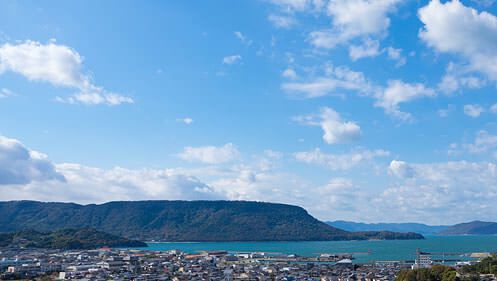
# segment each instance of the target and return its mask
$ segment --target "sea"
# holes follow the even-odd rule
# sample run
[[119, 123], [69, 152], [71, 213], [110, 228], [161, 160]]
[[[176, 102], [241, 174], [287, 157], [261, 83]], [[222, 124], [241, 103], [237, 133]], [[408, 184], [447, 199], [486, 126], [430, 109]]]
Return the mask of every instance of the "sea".
[[426, 252], [434, 253], [437, 259], [447, 260], [447, 264], [455, 260], [468, 260], [471, 253], [497, 253], [497, 235], [480, 236], [474, 235], [466, 235], [464, 236], [428, 236], [423, 240], [377, 240], [355, 241], [319, 241], [291, 242], [149, 242], [146, 250], [159, 250], [163, 251], [176, 249], [188, 253], [198, 253], [202, 251], [214, 251], [221, 250], [234, 253], [241, 252], [263, 252], [272, 255], [286, 255], [295, 254], [301, 256], [316, 256], [326, 253], [336, 254], [341, 253], [353, 253], [355, 263], [368, 263], [378, 261], [411, 261], [415, 259], [417, 249]]

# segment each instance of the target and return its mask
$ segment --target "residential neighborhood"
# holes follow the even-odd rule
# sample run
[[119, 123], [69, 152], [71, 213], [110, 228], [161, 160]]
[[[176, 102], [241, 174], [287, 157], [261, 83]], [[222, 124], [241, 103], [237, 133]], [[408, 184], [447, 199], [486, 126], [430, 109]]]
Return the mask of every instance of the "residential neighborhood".
[[[177, 250], [163, 251], [156, 251], [101, 248], [97, 250], [71, 251], [31, 249], [11, 249], [0, 252], [0, 279], [5, 280], [30, 279], [49, 280], [227, 280], [329, 280], [338, 281], [361, 280], [367, 281], [380, 280], [392, 280], [397, 272], [402, 269], [409, 268], [410, 264], [395, 262], [381, 262], [358, 265], [353, 263], [347, 256], [325, 254], [314, 258], [302, 258], [295, 255], [276, 256], [265, 253], [229, 253], [225, 251], [207, 251], [196, 254], [188, 254]], [[298, 262], [305, 259], [309, 262]]]

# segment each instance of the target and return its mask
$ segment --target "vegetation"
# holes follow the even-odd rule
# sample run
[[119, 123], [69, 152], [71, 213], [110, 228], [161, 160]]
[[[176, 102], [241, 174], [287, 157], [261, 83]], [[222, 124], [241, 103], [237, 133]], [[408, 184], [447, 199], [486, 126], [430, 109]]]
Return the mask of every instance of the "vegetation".
[[83, 229], [65, 229], [52, 232], [41, 232], [30, 230], [23, 231], [12, 233], [4, 233], [0, 234], [0, 247], [13, 247], [36, 248], [63, 249], [92, 249], [105, 246], [112, 247], [144, 247], [148, 245], [140, 241], [132, 240], [101, 232], [88, 228]]
[[453, 281], [457, 279], [457, 273], [455, 269], [451, 267], [439, 265], [436, 265], [430, 268], [426, 268], [410, 270], [402, 270], [398, 275], [394, 281]]
[[89, 227], [116, 235], [143, 240], [178, 241], [272, 241], [353, 240], [378, 239], [423, 239], [423, 236], [414, 233], [404, 234], [389, 232], [363, 232], [357, 233], [345, 231], [328, 225], [309, 215], [303, 208], [291, 205], [241, 201], [145, 201], [111, 202], [100, 205], [82, 205], [67, 203], [47, 203], [31, 201], [12, 201], [8, 202], [0, 202], [0, 232], [33, 229], [39, 231], [49, 231], [67, 228]]
[[480, 274], [492, 274], [497, 275], [497, 255], [493, 255], [480, 261], [480, 262], [474, 265], [467, 265], [460, 268], [458, 275], [455, 268], [440, 265], [436, 265], [430, 268], [425, 269], [405, 270], [401, 271], [396, 278], [395, 281], [452, 281], [456, 280], [461, 281], [475, 281], [480, 280]]
[[421, 239], [425, 238], [421, 235], [417, 233], [410, 232], [404, 233], [388, 231], [363, 231], [359, 232], [352, 232], [353, 235], [362, 237], [365, 239], [375, 240], [373, 239], [381, 240], [395, 240], [416, 239]]
[[461, 268], [461, 273], [466, 274], [493, 274], [497, 275], [497, 254], [494, 254], [493, 256], [485, 258], [478, 263], [474, 265], [468, 265]]

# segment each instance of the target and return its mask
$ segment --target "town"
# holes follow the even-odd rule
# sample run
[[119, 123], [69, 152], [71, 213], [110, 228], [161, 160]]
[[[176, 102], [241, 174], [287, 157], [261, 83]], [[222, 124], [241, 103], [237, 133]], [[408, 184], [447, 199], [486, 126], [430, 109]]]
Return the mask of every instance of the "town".
[[427, 267], [432, 263], [426, 253], [418, 253], [414, 263], [395, 261], [387, 261], [364, 264], [353, 264], [351, 255], [345, 254], [325, 254], [312, 258], [293, 255], [279, 256], [259, 252], [231, 253], [224, 251], [204, 251], [197, 254], [188, 254], [178, 250], [160, 251], [103, 248], [94, 250], [86, 250], [70, 251], [46, 249], [16, 249], [0, 250], [0, 280], [17, 280], [21, 279], [40, 280], [219, 280], [227, 281], [234, 280], [303, 280], [342, 281], [361, 280], [365, 281], [388, 280], [393, 280], [400, 270], [418, 267]]
[[0, 269], [2, 273], [0, 279], [7, 280], [25, 279], [58, 280], [68, 279], [79, 280], [232, 280], [363, 280], [391, 280], [400, 269], [409, 267], [411, 265], [393, 262], [358, 265], [354, 265], [349, 255], [324, 255], [314, 258], [312, 262], [291, 262], [299, 259], [294, 255], [282, 257], [271, 257], [264, 253], [230, 253], [223, 251], [204, 252], [197, 254], [188, 254], [177, 250], [165, 251], [123, 250], [103, 248], [96, 250], [74, 251], [31, 249], [19, 249], [5, 250], [1, 252]]

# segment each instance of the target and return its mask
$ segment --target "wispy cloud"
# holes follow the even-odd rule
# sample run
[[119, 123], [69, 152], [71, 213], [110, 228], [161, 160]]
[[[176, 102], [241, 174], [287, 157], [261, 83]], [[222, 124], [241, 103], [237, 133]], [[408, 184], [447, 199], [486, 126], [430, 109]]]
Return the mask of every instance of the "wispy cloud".
[[239, 157], [240, 153], [236, 147], [236, 146], [231, 143], [228, 143], [224, 145], [219, 147], [213, 146], [189, 147], [185, 147], [183, 151], [177, 156], [184, 160], [192, 162], [197, 162], [211, 164], [218, 164], [230, 162], [234, 160]]
[[230, 55], [232, 56], [227, 56], [223, 58], [223, 64], [225, 64], [229, 65], [234, 64], [242, 60], [242, 57], [239, 55]]

